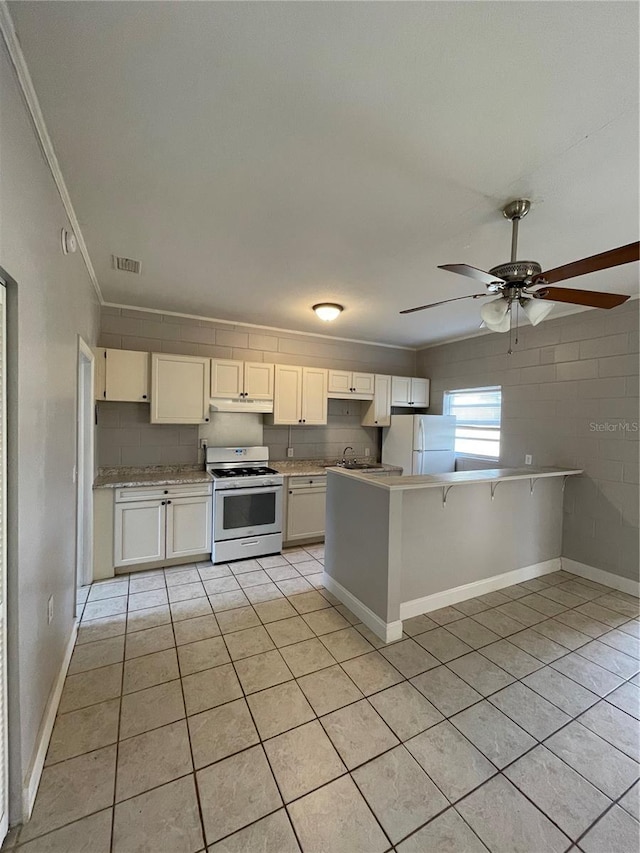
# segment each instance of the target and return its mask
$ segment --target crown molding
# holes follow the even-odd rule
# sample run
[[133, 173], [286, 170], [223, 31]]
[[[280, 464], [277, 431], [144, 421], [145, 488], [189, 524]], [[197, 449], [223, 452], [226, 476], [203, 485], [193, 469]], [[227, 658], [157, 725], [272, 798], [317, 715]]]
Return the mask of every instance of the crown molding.
[[0, 29], [12, 64], [44, 158], [49, 168], [82, 256], [90, 279], [97, 295], [100, 305], [105, 303], [90, 256], [52, 143], [26, 61], [19, 42], [6, 0], [0, 0]]

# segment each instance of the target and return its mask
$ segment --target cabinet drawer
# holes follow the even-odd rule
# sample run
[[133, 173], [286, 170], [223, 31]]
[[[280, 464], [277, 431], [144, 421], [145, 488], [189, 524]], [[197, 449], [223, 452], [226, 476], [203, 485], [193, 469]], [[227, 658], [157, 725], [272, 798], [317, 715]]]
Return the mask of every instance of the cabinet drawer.
[[315, 475], [317, 476], [300, 477], [288, 477], [287, 488], [291, 490], [318, 488], [326, 488], [326, 475]]
[[119, 503], [135, 501], [185, 497], [207, 496], [212, 494], [212, 484], [205, 482], [201, 484], [169, 485], [159, 485], [135, 487], [123, 487], [115, 490], [115, 502]]

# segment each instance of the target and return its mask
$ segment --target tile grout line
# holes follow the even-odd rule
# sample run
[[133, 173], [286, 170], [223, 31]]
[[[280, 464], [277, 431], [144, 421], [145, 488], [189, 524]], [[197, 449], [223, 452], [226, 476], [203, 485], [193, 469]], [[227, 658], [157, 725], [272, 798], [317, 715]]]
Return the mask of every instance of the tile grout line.
[[[110, 851], [113, 851], [115, 839], [116, 801], [116, 797], [118, 773], [120, 735], [122, 718], [122, 705], [123, 699], [125, 671], [124, 656], [126, 652], [126, 634], [123, 646], [123, 660], [119, 704], [118, 723], [116, 735], [114, 775], [113, 785], [110, 845]], [[130, 583], [130, 577], [127, 584], [127, 615], [128, 613], [128, 607]]]
[[[185, 774], [185, 778], [190, 775], [192, 778], [194, 788], [202, 838], [205, 851], [207, 846], [207, 842], [202, 805], [200, 794], [199, 786], [197, 781], [195, 759], [187, 713], [182, 672], [180, 668], [180, 663], [177, 651], [177, 643], [174, 647], [176, 651], [176, 659], [178, 670], [183, 709], [184, 711], [184, 721], [189, 747], [192, 770], [190, 774]], [[174, 639], [174, 643], [176, 642], [175, 629], [173, 619], [170, 624]], [[176, 780], [173, 779], [163, 784], [169, 784]]]
[[[622, 614], [624, 618], [624, 622], [620, 624], [626, 624], [629, 622], [636, 621], [637, 619], [637, 617], [631, 617], [626, 614]], [[405, 676], [404, 675], [403, 673], [399, 673], [401, 677], [401, 682], [399, 683], [411, 683], [409, 677]], [[568, 715], [571, 716], [571, 720], [563, 726], [558, 730], [556, 730], [556, 731], [563, 730], [561, 729], [568, 725], [569, 725], [570, 722], [577, 721], [577, 717], [573, 717], [572, 715]], [[493, 693], [486, 695], [488, 696], [483, 696], [481, 700], [478, 701], [484, 701], [488, 700], [488, 697], [495, 694], [496, 692], [500, 692], [498, 691], [494, 691]], [[623, 679], [622, 683], [626, 683], [636, 676], [631, 675], [629, 678]], [[567, 654], [562, 656], [562, 657], [566, 657], [567, 655], [571, 654], [577, 650], [573, 649], [569, 649], [567, 652]], [[243, 693], [245, 700], [246, 702], [246, 698], [247, 694], [245, 693], [243, 685], [240, 683], [241, 689]], [[598, 696], [596, 703], [592, 703], [595, 705], [596, 704], [601, 701], [604, 701], [604, 697], [602, 697]], [[340, 666], [341, 670], [350, 678], [348, 674], [345, 670], [343, 670], [340, 662], [337, 662], [337, 665]], [[473, 651], [478, 651], [479, 655], [483, 653], [479, 650], [484, 647], [480, 646], [482, 647], [476, 648], [474, 648]], [[622, 652], [614, 647], [610, 647], [615, 651], [622, 654], [626, 654], [623, 652]], [[606, 810], [603, 814], [598, 817], [594, 823], [597, 823], [602, 817], [606, 812]], [[269, 623], [262, 623], [262, 621], [258, 615], [259, 622], [260, 621], [261, 622], [261, 626], [263, 627], [267, 624], [271, 624]], [[587, 641], [587, 642], [591, 642], [598, 638], [589, 637]], [[320, 639], [321, 643], [322, 641], [322, 636], [327, 636], [325, 635], [317, 635], [316, 633], [316, 638]], [[567, 608], [567, 611], [575, 609], [581, 605], [576, 605], [572, 608]], [[224, 634], [221, 634], [223, 640], [226, 648], [228, 649], [228, 647], [226, 642], [224, 639]], [[336, 633], [339, 631], [345, 630], [345, 628], [339, 628], [341, 629], [337, 629], [337, 631], [333, 632], [327, 632], [330, 633]], [[358, 655], [354, 657], [359, 657], [363, 656], [365, 654], [370, 654], [373, 652], [366, 652], [362, 655]], [[601, 666], [599, 664], [595, 664], [593, 661], [589, 661], [588, 657], [583, 659], [587, 660], [597, 666]], [[545, 664], [543, 660], [542, 663], [542, 667], [540, 668], [544, 668], [546, 665], [548, 668], [549, 664]], [[369, 701], [368, 702], [369, 698], [368, 696], [363, 697], [366, 698], [370, 707], [373, 707]], [[606, 592], [599, 596], [600, 598], [605, 596], [606, 595], [610, 593]], [[236, 672], [236, 678], [237, 676], [237, 672], [235, 668], [235, 662], [231, 661], [234, 666], [234, 672]], [[297, 683], [298, 679], [299, 678], [294, 676], [293, 679], [294, 682]], [[615, 690], [619, 689], [618, 688], [617, 686], [616, 688], [612, 688], [614, 689], [605, 695], [608, 695]], [[536, 627], [534, 626], [524, 626], [523, 630], [525, 630], [530, 627]], [[520, 682], [521, 679], [514, 679], [514, 681], [512, 683]], [[375, 694], [383, 691], [381, 691], [376, 691], [373, 693], [369, 695], [377, 695]], [[265, 741], [263, 741], [258, 732], [258, 736], [260, 739], [261, 744]], [[628, 791], [624, 793], [618, 798], [618, 800], [622, 798]], [[445, 666], [447, 665], [441, 662], [438, 662], [438, 665], [442, 665]], [[512, 636], [511, 635], [507, 635], [507, 637], [500, 637], [500, 639], [507, 639], [508, 636]], [[329, 602], [333, 609], [335, 609], [335, 606], [331, 603], [333, 602]], [[171, 622], [172, 628], [173, 631], [174, 620], [173, 622], [173, 618]], [[578, 686], [584, 687], [584, 685], [580, 685], [579, 682], [573, 682], [579, 685]], [[396, 669], [390, 661], [387, 662], [395, 669]], [[278, 647], [274, 650], [279, 651], [282, 647]], [[604, 670], [610, 672], [610, 671], [603, 667], [600, 667]], [[120, 700], [122, 705], [122, 698], [123, 694], [121, 694]], [[536, 746], [542, 743], [543, 742], [539, 741], [538, 742], [536, 745]], [[478, 748], [471, 742], [470, 742], [474, 748]], [[516, 761], [523, 756], [520, 756], [516, 759], [513, 760]], [[464, 618], [466, 615], [467, 614], [463, 614], [461, 618]], [[440, 625], [437, 627], [445, 627], [445, 625]], [[355, 658], [349, 658], [345, 660], [352, 660]], [[617, 628], [611, 628], [608, 630], [614, 630]], [[493, 661], [489, 661], [494, 665], [496, 665]], [[561, 579], [560, 583], [562, 583], [565, 581]], [[123, 674], [124, 672], [124, 661], [123, 663]], [[182, 682], [182, 675], [180, 675], [180, 679]], [[320, 719], [317, 715], [316, 713], [316, 719]], [[375, 816], [377, 821], [377, 817], [374, 812], [374, 818]], [[132, 660], [135, 660], [139, 658], [137, 658], [132, 658]], [[611, 746], [614, 748], [615, 748], [612, 744], [608, 744]], [[374, 759], [380, 756], [378, 756], [377, 756], [373, 759], [370, 760], [376, 760]], [[367, 762], [366, 762], [362, 765], [359, 766], [365, 766], [363, 765], [369, 762]], [[457, 677], [461, 677], [456, 675], [458, 674], [456, 673], [454, 673]], [[184, 691], [183, 693], [183, 702], [184, 700]], [[519, 725], [514, 721], [513, 720], [514, 724]], [[616, 801], [612, 804], [616, 804], [618, 802]], [[351, 626], [346, 626], [349, 627], [353, 627], [353, 625], [349, 625]], [[226, 632], [229, 633], [237, 633], [235, 632]], [[174, 640], [175, 638], [175, 630], [174, 632]], [[185, 715], [185, 721], [187, 718], [185, 713]], [[393, 748], [397, 748], [397, 745], [393, 747]], [[286, 599], [288, 599], [288, 596], [285, 596]], [[187, 620], [179, 620], [182, 621], [189, 621]], [[374, 711], [375, 709], [377, 714], [378, 713], [377, 711], [374, 707]], [[298, 612], [298, 615], [305, 615], [303, 614], [299, 614]], [[617, 673], [612, 673], [615, 675], [617, 675]], [[383, 688], [383, 690], [387, 689], [389, 688]], [[363, 701], [360, 699], [356, 701]], [[532, 750], [533, 748], [534, 750], [535, 746], [531, 748]], [[431, 667], [431, 669], [435, 668], [436, 667]], [[607, 743], [609, 742], [605, 740], [606, 744]], [[506, 767], [510, 766], [511, 765], [506, 765]], [[295, 643], [293, 644], [289, 644], [291, 645], [295, 645]], [[175, 647], [176, 649], [177, 647], [177, 643]], [[631, 657], [627, 655], [630, 659], [631, 659]], [[501, 669], [499, 666], [499, 665], [496, 666]], [[511, 675], [511, 674], [508, 675], [513, 678]], [[346, 706], [342, 706], [344, 707], [348, 707], [348, 705]], [[551, 735], [547, 736], [549, 737], [553, 736]], [[539, 739], [535, 738], [533, 739], [537, 740]], [[351, 774], [351, 771], [349, 771], [349, 774]], [[274, 620], [277, 621], [282, 621], [280, 620]], [[342, 663], [346, 662], [347, 661], [343, 661]], [[548, 617], [551, 618], [555, 618], [553, 617]], [[133, 633], [137, 633], [135, 632], [130, 632]], [[141, 657], [145, 657], [143, 656], [138, 656]], [[437, 657], [434, 658], [437, 660]], [[480, 704], [478, 703], [473, 703], [476, 704]], [[251, 715], [252, 717], [253, 720], [253, 715]], [[492, 609], [494, 608], [490, 608], [488, 609]], [[311, 611], [309, 612], [313, 612], [315, 611]], [[215, 615], [214, 613], [214, 617], [215, 619]], [[544, 620], [542, 621], [546, 621], [548, 620]], [[154, 653], [150, 653], [148, 654], [152, 654]], [[411, 677], [415, 677], [417, 676], [413, 676]], [[523, 676], [523, 678], [525, 677], [527, 676]], [[266, 688], [264, 689], [268, 689], [270, 688]], [[500, 690], [502, 689], [504, 688], [500, 688]], [[260, 692], [262, 691], [258, 691], [256, 692]], [[549, 701], [548, 699], [545, 701]], [[617, 710], [621, 710], [623, 709], [619, 709]], [[452, 715], [450, 716], [454, 716], [456, 715]], [[254, 724], [255, 726], [255, 722], [254, 720]], [[386, 726], [386, 722], [385, 720], [385, 724]], [[188, 729], [188, 725], [187, 723], [187, 727]], [[264, 752], [264, 748], [263, 746], [263, 750]], [[499, 771], [500, 773], [503, 771]], [[277, 781], [276, 779], [276, 783], [277, 785]], [[587, 782], [590, 780], [586, 780]], [[99, 666], [98, 668], [95, 669], [99, 669]], [[424, 697], [427, 698], [428, 700], [428, 697]], [[542, 697], [545, 698], [546, 700], [546, 697]], [[400, 742], [403, 743], [404, 745], [404, 742]], [[306, 796], [306, 793], [305, 795], [302, 796]], [[431, 819], [433, 819], [436, 817], [434, 816], [435, 817]], [[280, 655], [281, 657], [283, 656], [281, 655]], [[484, 654], [483, 657], [485, 657]], [[454, 671], [452, 670], [451, 670], [452, 672]], [[463, 681], [465, 680], [463, 679], [462, 679]], [[593, 705], [591, 706], [592, 708], [593, 706]], [[378, 716], [380, 716], [379, 713]], [[630, 719], [632, 719], [631, 716]], [[551, 734], [555, 734], [555, 732], [554, 733]], [[495, 605], [498, 606], [500, 605]], [[560, 614], [555, 614], [558, 615]], [[615, 626], [618, 627], [620, 626]], [[520, 632], [515, 632], [518, 633]], [[412, 639], [414, 638], [409, 638]], [[378, 651], [380, 650], [375, 650]], [[318, 671], [320, 670], [315, 670]], [[425, 670], [428, 671], [430, 670]], [[227, 703], [222, 703], [225, 704]], [[471, 707], [473, 706], [468, 706]], [[507, 717], [508, 719], [508, 714]], [[445, 718], [448, 719], [450, 718]], [[119, 723], [120, 725], [120, 720]], [[323, 729], [324, 731], [324, 726]], [[418, 735], [413, 735], [416, 736]], [[268, 762], [268, 757], [267, 760]], [[270, 767], [270, 762], [269, 765]], [[573, 769], [575, 768], [570, 768]], [[342, 777], [337, 777], [340, 778]], [[586, 777], [581, 777], [584, 778]]]

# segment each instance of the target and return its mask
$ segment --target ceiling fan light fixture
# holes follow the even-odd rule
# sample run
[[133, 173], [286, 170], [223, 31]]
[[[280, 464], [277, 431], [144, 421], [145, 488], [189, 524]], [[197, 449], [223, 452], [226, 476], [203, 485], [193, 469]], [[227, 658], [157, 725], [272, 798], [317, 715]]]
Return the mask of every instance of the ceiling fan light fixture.
[[510, 330], [509, 302], [505, 299], [501, 297], [484, 304], [480, 311], [481, 317], [488, 329], [495, 332], [505, 332]]
[[335, 303], [327, 303], [319, 303], [313, 306], [312, 309], [322, 321], [329, 322], [335, 320], [344, 309], [342, 305]]
[[555, 307], [555, 303], [549, 301], [545, 301], [533, 299], [527, 299], [522, 305], [522, 309], [530, 323], [535, 326], [544, 320]]

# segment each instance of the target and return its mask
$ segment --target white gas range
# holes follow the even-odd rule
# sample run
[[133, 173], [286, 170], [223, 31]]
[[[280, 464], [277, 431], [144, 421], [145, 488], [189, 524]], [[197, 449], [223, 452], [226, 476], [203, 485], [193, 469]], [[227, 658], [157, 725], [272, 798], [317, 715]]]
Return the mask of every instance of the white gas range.
[[283, 476], [268, 466], [268, 447], [208, 447], [206, 453], [206, 469], [213, 477], [213, 531], [212, 562], [219, 563], [276, 553], [282, 551], [282, 510]]

